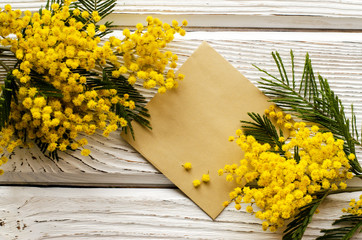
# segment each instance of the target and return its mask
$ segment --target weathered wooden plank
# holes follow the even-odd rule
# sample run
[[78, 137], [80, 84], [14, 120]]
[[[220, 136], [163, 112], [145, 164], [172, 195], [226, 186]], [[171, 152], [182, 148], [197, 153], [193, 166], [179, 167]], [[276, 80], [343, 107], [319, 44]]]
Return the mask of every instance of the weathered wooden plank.
[[[315, 72], [321, 74], [328, 79], [332, 87], [346, 105], [346, 113], [350, 112], [348, 105], [353, 103], [357, 114], [357, 127], [362, 125], [362, 101], [360, 101], [362, 94], [362, 33], [323, 33], [267, 32], [191, 32], [184, 38], [179, 37], [167, 48], [178, 54], [180, 65], [187, 59], [203, 40], [207, 41], [237, 69], [255, 84], [263, 74], [257, 71], [251, 64], [255, 64], [277, 75], [276, 69], [270, 55], [271, 51], [278, 50], [285, 59], [286, 66], [291, 66], [287, 62], [290, 49], [294, 49], [298, 77], [303, 67], [304, 55], [308, 51], [315, 67]], [[8, 163], [4, 165], [5, 175], [0, 177], [0, 184], [27, 184], [74, 185], [123, 186], [130, 184], [132, 186], [170, 186], [170, 182], [166, 179], [139, 154], [121, 139], [118, 132], [113, 134], [107, 139], [98, 134], [89, 137], [89, 145], [92, 151], [91, 157], [82, 157], [78, 151], [71, 153], [62, 153], [58, 162], [43, 156], [37, 148], [17, 150]], [[361, 148], [358, 148], [358, 157], [362, 160]], [[149, 100], [153, 94], [148, 94]]]
[[71, 173], [55, 173], [33, 172], [16, 172], [12, 173], [5, 173], [3, 178], [0, 182], [2, 186], [10, 185], [27, 186], [25, 185], [40, 186], [70, 186], [111, 187], [132, 187], [155, 188], [163, 188], [168, 187], [175, 188], [174, 184], [168, 180], [165, 176], [160, 173], [152, 174], [143, 173], [141, 174], [113, 173], [102, 174], [86, 173], [77, 174]]
[[[255, 240], [270, 239], [281, 239], [281, 232], [277, 233], [263, 232], [260, 225], [261, 222], [245, 211], [245, 205], [239, 213], [230, 205], [214, 222], [211, 219], [177, 189], [136, 189], [132, 188], [118, 189], [90, 188], [46, 188], [24, 187], [0, 187], [0, 194], [2, 198], [0, 209], [0, 235], [1, 239], [135, 239], [251, 239]], [[329, 196], [320, 209], [320, 214], [315, 215], [303, 239], [313, 239], [320, 234], [320, 229], [331, 228], [331, 222], [341, 213], [340, 209], [348, 206], [349, 199], [359, 197], [358, 193]]]
[[[181, 2], [176, 1], [158, 0], [117, 0], [116, 12], [129, 13], [153, 13], [176, 14], [188, 13], [193, 14], [221, 14], [250, 15], [305, 15], [349, 17], [361, 17], [362, 3], [357, 0], [342, 0], [344, 1], [332, 0], [321, 1], [315, 0], [305, 0], [296, 2], [289, 0], [260, 0], [256, 1], [250, 0], [216, 0], [212, 1], [206, 0], [185, 0]], [[12, 4], [14, 7], [22, 9], [37, 9], [42, 6], [46, 5], [47, 0], [3, 0], [1, 5]]]
[[[154, 0], [150, 1], [142, 0], [118, 0], [114, 13], [111, 17], [118, 25], [134, 25], [136, 22], [144, 20], [145, 16], [151, 14], [165, 20], [169, 20], [175, 17], [180, 20], [187, 17], [192, 27], [224, 27], [228, 28], [232, 27], [253, 28], [316, 28], [339, 29], [361, 29], [362, 3], [357, 0], [342, 0], [344, 1], [330, 0], [323, 1], [311, 0], [296, 1], [286, 0], [279, 1], [273, 0], [261, 0], [257, 1], [251, 0], [242, 1], [238, 0], [219, 0], [215, 1], [201, 0], [174, 1], [160, 0]], [[0, 7], [4, 7], [7, 4], [12, 4], [13, 8], [35, 11], [46, 4], [46, 0], [18, 0], [12, 1], [8, 0], [4, 0], [0, 2]]]

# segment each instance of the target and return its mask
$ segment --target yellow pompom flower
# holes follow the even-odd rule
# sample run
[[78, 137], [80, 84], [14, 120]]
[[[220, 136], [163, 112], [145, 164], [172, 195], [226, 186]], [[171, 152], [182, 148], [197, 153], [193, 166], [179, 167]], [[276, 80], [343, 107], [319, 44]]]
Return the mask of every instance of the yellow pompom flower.
[[177, 27], [178, 26], [178, 22], [176, 20], [172, 20], [172, 25], [173, 27]]
[[81, 151], [81, 155], [86, 156], [88, 156], [90, 154], [90, 150], [88, 149], [84, 149]]
[[313, 125], [311, 129], [312, 131], [316, 133], [317, 131], [318, 133], [319, 127], [315, 125], [314, 125]]
[[81, 14], [82, 17], [86, 19], [89, 18], [89, 12], [85, 11], [84, 10]]
[[103, 32], [107, 30], [105, 29], [107, 29], [105, 25], [100, 25], [99, 30], [99, 31]]
[[162, 94], [166, 92], [167, 91], [166, 87], [163, 87], [163, 86], [159, 88], [158, 91], [158, 92]]
[[148, 23], [152, 23], [153, 21], [153, 17], [151, 16], [147, 16], [146, 20]]
[[348, 159], [351, 160], [355, 160], [355, 155], [352, 153], [351, 152], [348, 156]]
[[79, 16], [80, 14], [80, 10], [79, 9], [75, 9], [74, 8], [73, 13], [75, 16]]
[[253, 211], [253, 207], [252, 206], [248, 206], [247, 205], [246, 210], [248, 213], [252, 213]]
[[11, 5], [7, 4], [6, 6], [5, 4], [5, 11], [7, 12], [11, 12], [12, 8]]
[[59, 9], [59, 4], [55, 3], [54, 2], [51, 6], [51, 8], [55, 11]]
[[210, 177], [209, 174], [203, 174], [202, 176], [202, 180], [205, 184], [206, 183], [210, 181]]
[[201, 183], [200, 180], [197, 179], [193, 181], [193, 185], [195, 188], [199, 187]]
[[234, 180], [233, 176], [229, 174], [228, 176], [227, 174], [226, 180], [230, 182]]
[[189, 162], [187, 162], [182, 165], [183, 166], [185, 170], [191, 170], [192, 166], [193, 165]]
[[137, 30], [142, 31], [143, 29], [143, 25], [140, 23], [139, 22], [136, 26]]

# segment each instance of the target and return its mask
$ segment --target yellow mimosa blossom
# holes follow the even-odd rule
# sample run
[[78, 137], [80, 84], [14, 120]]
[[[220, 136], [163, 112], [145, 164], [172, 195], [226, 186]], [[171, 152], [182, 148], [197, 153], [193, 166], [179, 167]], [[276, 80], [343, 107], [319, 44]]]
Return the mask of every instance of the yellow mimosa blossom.
[[[277, 227], [282, 227], [286, 221], [293, 217], [298, 213], [299, 209], [312, 201], [315, 192], [326, 190], [334, 190], [346, 188], [346, 180], [352, 178], [353, 174], [349, 172], [350, 167], [349, 159], [353, 159], [354, 155], [350, 155], [348, 159], [343, 150], [344, 141], [339, 139], [335, 140], [332, 133], [328, 132], [322, 133], [318, 131], [318, 127], [314, 126], [311, 129], [307, 128], [305, 123], [302, 122], [294, 125], [295, 129], [295, 136], [286, 142], [282, 136], [278, 140], [283, 144], [281, 150], [284, 154], [271, 151], [271, 146], [268, 144], [260, 144], [253, 136], [238, 135], [235, 141], [245, 153], [243, 158], [238, 165], [225, 165], [224, 169], [219, 170], [219, 176], [225, 171], [227, 181], [236, 181], [237, 184], [242, 184], [229, 193], [230, 199], [235, 202], [238, 210], [240, 202], [250, 204], [245, 211], [252, 213], [255, 209], [251, 205], [256, 206], [255, 210], [255, 216], [263, 221], [262, 226], [263, 230], [276, 231]], [[258, 188], [252, 188], [243, 184], [254, 183], [257, 183]], [[298, 155], [294, 152], [298, 148]], [[274, 110], [273, 106], [270, 110]]]
[[[101, 89], [94, 87], [89, 83], [95, 80], [82, 70], [92, 71], [96, 68], [103, 69], [110, 69], [110, 77], [117, 78], [120, 82], [124, 80], [132, 85], [139, 81], [144, 83], [145, 88], [159, 88], [161, 93], [178, 86], [178, 80], [183, 79], [183, 75], [175, 75], [172, 69], [176, 67], [177, 56], [171, 52], [170, 56], [161, 50], [173, 39], [176, 32], [183, 36], [184, 32], [183, 27], [176, 24], [168, 27], [157, 18], [147, 17], [148, 25], [137, 24], [137, 30], [132, 32], [128, 29], [124, 29], [122, 38], [111, 37], [102, 44], [99, 34], [107, 30], [106, 25], [95, 25], [101, 18], [97, 10], [91, 13], [77, 9], [71, 9], [71, 0], [66, 0], [59, 3], [53, 3], [50, 10], [42, 9], [41, 14], [27, 11], [23, 14], [20, 10], [12, 10], [11, 5], [6, 5], [4, 10], [0, 10], [0, 45], [9, 47], [19, 61], [18, 66], [12, 71], [12, 75], [19, 80], [19, 91], [16, 102], [11, 102], [11, 112], [8, 124], [0, 130], [0, 150], [3, 155], [5, 150], [10, 154], [18, 145], [29, 145], [26, 141], [34, 139], [44, 145], [50, 153], [58, 150], [65, 151], [70, 148], [74, 150], [87, 144], [86, 140], [80, 139], [81, 133], [92, 135], [98, 130], [106, 136], [115, 131], [128, 125], [127, 121], [123, 116], [114, 113], [116, 107], [125, 111], [131, 111], [139, 107], [128, 94], [120, 95], [116, 89]], [[45, 96], [33, 84], [31, 72], [43, 76], [43, 81], [53, 86], [57, 91], [58, 96]], [[90, 154], [90, 149], [82, 149], [81, 154], [85, 156]], [[6, 162], [3, 156], [0, 165]], [[24, 138], [24, 133], [28, 133], [28, 138]], [[163, 80], [167, 75], [167, 81]]]
[[187, 162], [183, 164], [183, 166], [185, 169], [186, 170], [190, 170], [192, 168], [192, 164], [189, 162]]
[[202, 176], [202, 180], [205, 184], [206, 183], [210, 181], [210, 177], [209, 174], [203, 174]]
[[193, 185], [195, 188], [199, 187], [201, 183], [200, 180], [197, 179], [193, 181]]
[[357, 202], [355, 199], [351, 199], [350, 203], [349, 204], [350, 207], [347, 210], [346, 208], [342, 209], [343, 212], [348, 213], [355, 215], [360, 216], [362, 215], [362, 196], [361, 194]]

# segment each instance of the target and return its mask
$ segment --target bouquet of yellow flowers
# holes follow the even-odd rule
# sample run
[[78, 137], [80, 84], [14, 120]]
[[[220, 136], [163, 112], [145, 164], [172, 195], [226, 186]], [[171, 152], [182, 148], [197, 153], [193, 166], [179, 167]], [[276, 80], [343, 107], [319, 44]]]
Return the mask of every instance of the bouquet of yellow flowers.
[[0, 93], [0, 150], [1, 158], [0, 165], [7, 162], [7, 156], [18, 146], [30, 146], [34, 143], [45, 153], [49, 154], [52, 158], [58, 158], [57, 151], [62, 151], [82, 149], [81, 154], [87, 156], [91, 151], [85, 147], [88, 140], [81, 135], [90, 135], [99, 130], [106, 136], [118, 129], [132, 129], [130, 122], [134, 120], [149, 128], [148, 116], [145, 99], [136, 86], [138, 81], [145, 89], [156, 88], [161, 93], [178, 86], [178, 81], [183, 79], [183, 74], [175, 75], [177, 56], [169, 51], [160, 51], [174, 39], [174, 34], [186, 35], [183, 27], [188, 24], [185, 20], [180, 27], [175, 20], [170, 25], [150, 16], [146, 20], [148, 25], [136, 24], [136, 30], [132, 32], [128, 29], [123, 29], [123, 38], [112, 37], [102, 41], [102, 37], [112, 32], [113, 22], [98, 23], [110, 13], [116, 4], [114, 0], [101, 1], [97, 0], [88, 1], [82, 0], [72, 3], [72, 0], [48, 0], [46, 7], [35, 13], [28, 11], [13, 10], [9, 4], [0, 10], [0, 54], [8, 59], [13, 59], [14, 65], [0, 61], [1, 66], [7, 71]]
[[[230, 201], [224, 202], [225, 207], [233, 202], [236, 209], [240, 210], [243, 204], [247, 204], [246, 211], [254, 215], [262, 221], [262, 228], [273, 232], [287, 224], [283, 236], [283, 240], [292, 240], [301, 239], [314, 213], [318, 212], [318, 207], [328, 195], [346, 192], [362, 191], [362, 186], [347, 187], [347, 179], [362, 178], [362, 169], [355, 155], [355, 146], [360, 144], [356, 124], [356, 117], [353, 112], [352, 105], [352, 122], [346, 118], [341, 100], [334, 93], [330, 88], [327, 80], [320, 76], [316, 78], [313, 72], [311, 62], [307, 54], [302, 78], [299, 82], [295, 78], [293, 51], [291, 52], [292, 68], [292, 76], [288, 76], [281, 58], [278, 53], [272, 53], [281, 77], [277, 77], [259, 68], [258, 69], [267, 74], [270, 78], [261, 78], [260, 84], [265, 93], [279, 108], [272, 105], [265, 110], [264, 117], [256, 113], [248, 113], [253, 121], [242, 121], [241, 129], [236, 130], [236, 136], [230, 136], [229, 141], [235, 142], [243, 150], [244, 155], [238, 164], [230, 164], [219, 170], [219, 175], [226, 174], [226, 181], [234, 181], [239, 185], [230, 194]], [[317, 239], [349, 239], [360, 230], [362, 223], [362, 194], [359, 200], [352, 199], [349, 208], [341, 210], [350, 215], [344, 215], [333, 223], [344, 225], [333, 229], [323, 230], [324, 235]], [[297, 118], [293, 122], [292, 115]]]

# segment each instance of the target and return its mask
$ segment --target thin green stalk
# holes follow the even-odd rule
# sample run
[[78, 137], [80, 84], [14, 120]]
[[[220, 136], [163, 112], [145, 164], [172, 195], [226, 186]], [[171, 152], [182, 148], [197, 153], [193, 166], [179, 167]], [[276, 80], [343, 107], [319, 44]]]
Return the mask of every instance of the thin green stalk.
[[332, 191], [330, 191], [328, 195], [335, 194], [355, 192], [362, 191], [362, 187], [348, 187], [345, 189], [340, 189]]
[[2, 62], [4, 61], [0, 61], [0, 65], [8, 72], [12, 71], [11, 70], [7, 65]]

